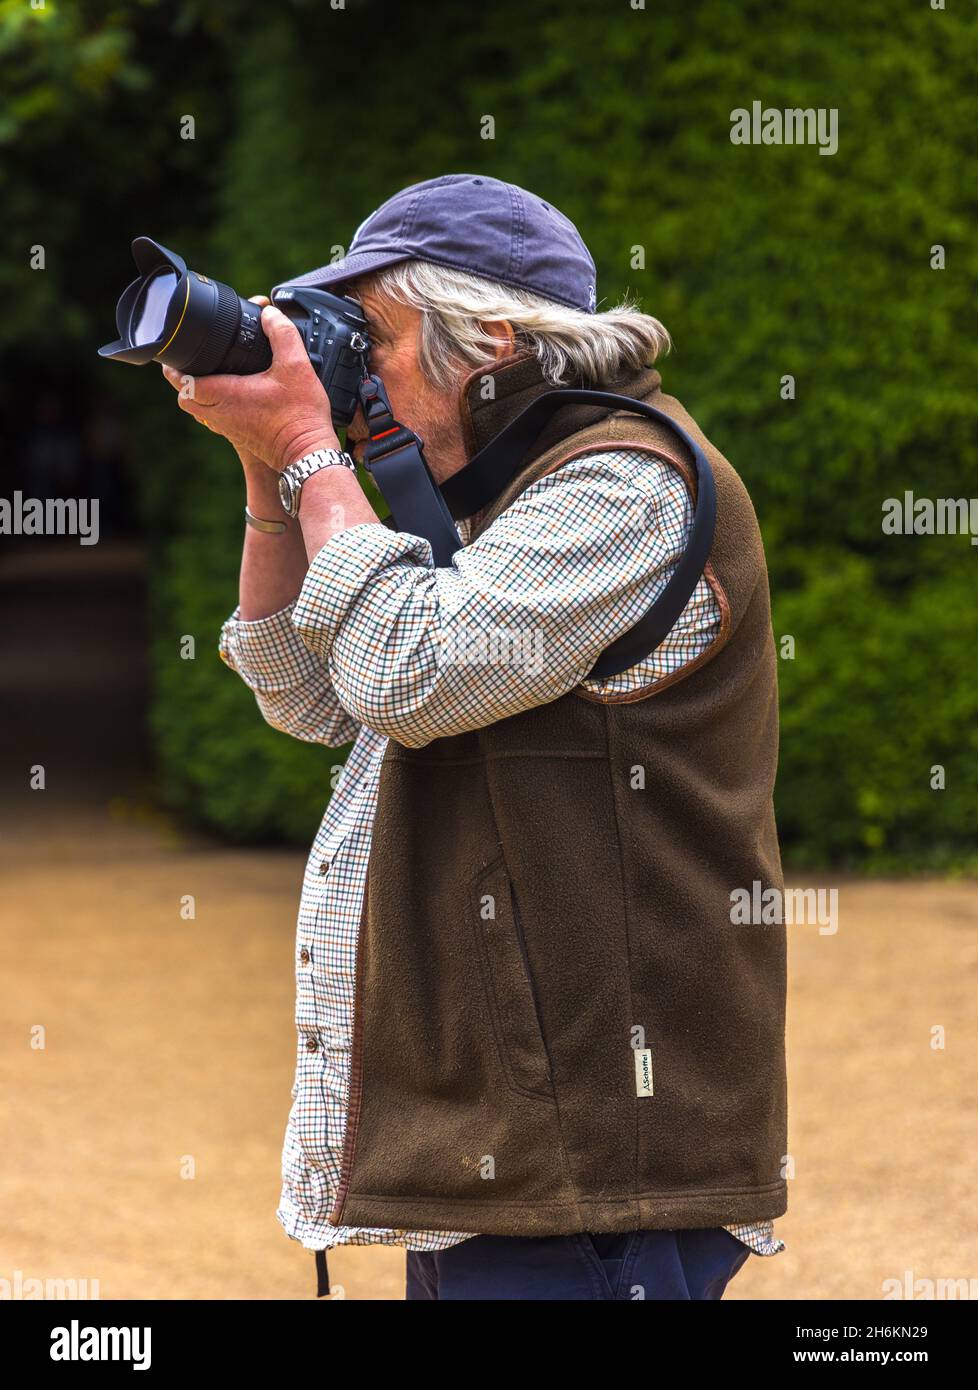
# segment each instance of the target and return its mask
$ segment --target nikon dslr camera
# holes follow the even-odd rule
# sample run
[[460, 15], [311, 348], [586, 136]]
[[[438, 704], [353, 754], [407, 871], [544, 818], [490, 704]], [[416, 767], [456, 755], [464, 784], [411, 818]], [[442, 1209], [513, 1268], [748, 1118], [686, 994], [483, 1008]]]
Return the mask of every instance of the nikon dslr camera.
[[[265, 371], [272, 363], [272, 352], [261, 325], [261, 310], [225, 284], [188, 268], [183, 259], [149, 237], [136, 237], [131, 248], [139, 275], [120, 296], [115, 314], [119, 339], [98, 349], [101, 357], [141, 365], [155, 360], [194, 377], [222, 373], [246, 375]], [[357, 410], [359, 386], [367, 372], [368, 339], [366, 322], [355, 300], [318, 290], [285, 284], [272, 290], [271, 301], [296, 324], [314, 369], [329, 397], [332, 417], [337, 427], [348, 426]]]

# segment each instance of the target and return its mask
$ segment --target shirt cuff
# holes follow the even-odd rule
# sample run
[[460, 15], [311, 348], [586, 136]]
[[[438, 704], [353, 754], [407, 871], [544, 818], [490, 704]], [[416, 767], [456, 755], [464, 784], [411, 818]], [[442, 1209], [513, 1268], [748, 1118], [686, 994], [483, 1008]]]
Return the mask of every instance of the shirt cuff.
[[256, 620], [241, 620], [239, 603], [222, 626], [219, 639], [219, 655], [228, 667], [237, 672], [252, 689], [270, 692], [290, 690], [302, 679], [321, 669], [314, 656], [296, 634], [292, 622], [292, 615], [296, 604], [294, 600], [277, 612]]
[[[364, 592], [383, 571], [396, 565], [410, 564], [433, 569], [434, 556], [428, 539], [401, 532], [394, 532], [379, 523], [360, 523], [333, 534], [316, 555], [308, 570], [291, 618], [293, 626], [308, 650], [325, 663], [329, 656], [335, 637], [350, 611]], [[385, 635], [371, 632], [371, 639], [382, 643]]]

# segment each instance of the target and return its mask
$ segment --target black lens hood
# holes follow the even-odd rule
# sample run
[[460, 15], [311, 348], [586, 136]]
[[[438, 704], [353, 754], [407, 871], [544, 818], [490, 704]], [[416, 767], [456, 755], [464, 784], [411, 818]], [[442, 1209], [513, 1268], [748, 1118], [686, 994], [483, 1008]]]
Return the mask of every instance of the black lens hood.
[[[126, 289], [118, 300], [116, 312], [118, 339], [99, 348], [98, 352], [101, 357], [144, 366], [154, 359], [173, 336], [184, 312], [189, 295], [189, 271], [183, 258], [149, 237], [139, 236], [132, 241], [131, 250], [139, 275]], [[138, 345], [133, 344], [130, 334], [131, 315], [138, 296], [147, 279], [163, 268], [172, 269], [179, 278], [165, 320], [163, 330], [155, 341]]]

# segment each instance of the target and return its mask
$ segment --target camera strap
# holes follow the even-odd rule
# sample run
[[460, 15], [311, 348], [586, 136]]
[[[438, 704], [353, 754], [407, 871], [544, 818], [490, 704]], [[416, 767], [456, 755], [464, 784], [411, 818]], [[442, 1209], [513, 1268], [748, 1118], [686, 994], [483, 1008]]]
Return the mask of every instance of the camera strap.
[[359, 396], [369, 436], [364, 452], [364, 465], [375, 481], [390, 510], [395, 529], [425, 538], [430, 542], [435, 567], [449, 567], [453, 556], [462, 547], [462, 542], [441, 492], [433, 478], [424, 457], [422, 438], [395, 420], [385, 389], [377, 376], [367, 375], [360, 381]]
[[423, 440], [394, 419], [384, 388], [377, 377], [369, 376], [360, 384], [361, 401], [370, 434], [364, 461], [390, 508], [395, 529], [426, 537], [432, 545], [435, 566], [446, 566], [462, 544], [452, 517], [469, 517], [496, 499], [518, 470], [527, 450], [555, 411], [567, 405], [600, 405], [637, 414], [661, 422], [681, 438], [693, 454], [697, 481], [694, 514], [686, 548], [667, 584], [648, 612], [603, 651], [585, 678], [606, 679], [631, 667], [658, 647], [678, 620], [702, 575], [712, 549], [716, 518], [715, 482], [709, 461], [697, 441], [665, 412], [628, 396], [593, 390], [557, 389], [540, 394], [461, 469], [438, 488], [423, 457]]

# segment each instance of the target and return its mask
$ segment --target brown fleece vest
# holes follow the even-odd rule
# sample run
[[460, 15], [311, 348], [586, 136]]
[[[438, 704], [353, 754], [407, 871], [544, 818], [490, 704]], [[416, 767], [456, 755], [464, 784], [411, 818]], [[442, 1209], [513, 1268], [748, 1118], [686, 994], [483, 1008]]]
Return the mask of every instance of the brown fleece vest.
[[[353, 1028], [352, 1084], [340, 1185], [330, 1220], [337, 1224], [525, 1236], [725, 1225], [773, 1218], [786, 1211], [785, 932], [783, 925], [732, 925], [731, 892], [783, 887], [772, 800], [777, 754], [776, 664], [764, 553], [752, 504], [737, 474], [675, 399], [661, 392], [659, 373], [647, 368], [604, 385], [668, 412], [700, 442], [715, 472], [719, 512], [708, 577], [721, 605], [722, 627], [711, 647], [686, 667], [638, 692], [601, 699], [580, 687], [549, 703], [473, 731], [411, 749], [390, 741], [383, 762], [360, 937]], [[628, 413], [571, 405], [552, 418], [518, 475], [476, 521], [473, 539], [535, 479], [582, 453], [627, 446], [665, 457], [694, 489], [691, 451], [664, 426]], [[546, 387], [532, 358], [520, 354], [494, 368], [495, 399], [482, 400], [485, 373], [474, 372], [463, 385], [460, 402], [470, 456]]]

